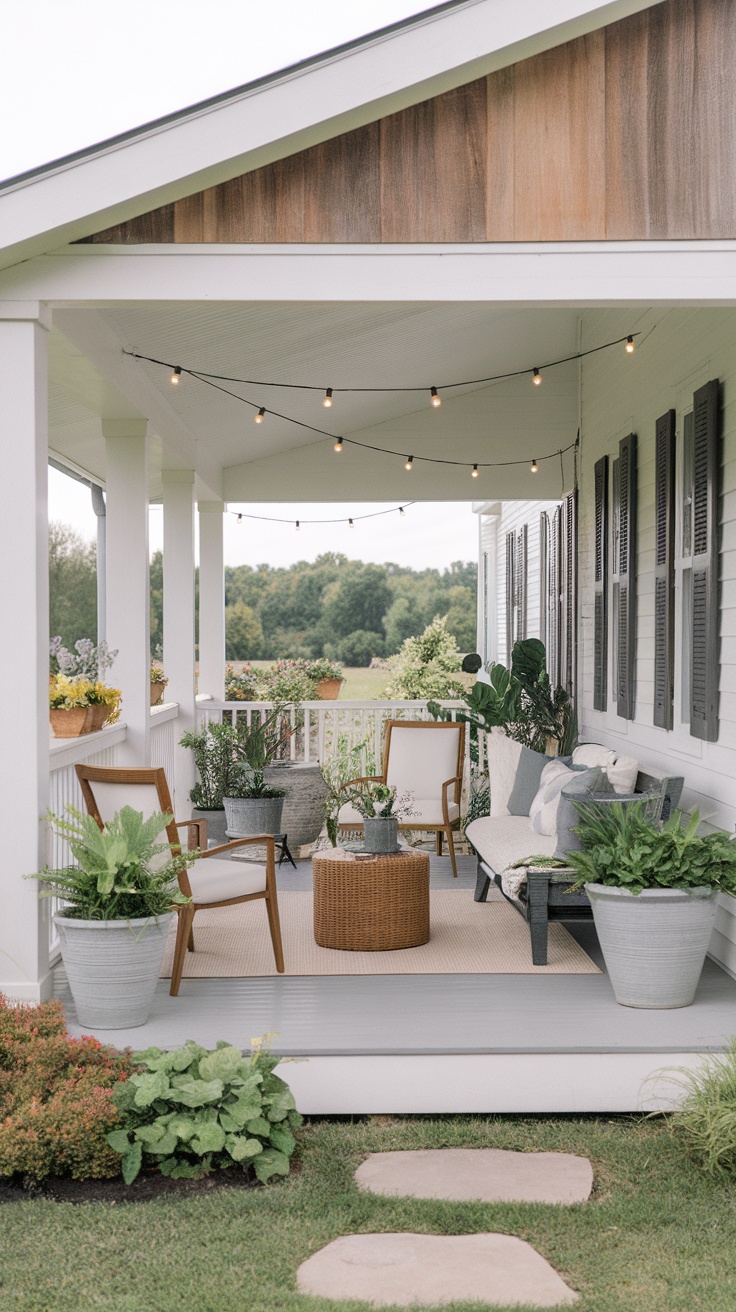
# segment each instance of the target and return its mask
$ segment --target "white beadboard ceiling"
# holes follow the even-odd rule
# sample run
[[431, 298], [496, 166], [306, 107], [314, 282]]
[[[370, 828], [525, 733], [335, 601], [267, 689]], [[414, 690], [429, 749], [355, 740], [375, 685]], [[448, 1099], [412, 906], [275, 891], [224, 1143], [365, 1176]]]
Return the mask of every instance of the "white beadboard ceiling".
[[[325, 430], [416, 456], [410, 479], [398, 458], [345, 445], [342, 456], [334, 455], [331, 440], [269, 414], [261, 426], [253, 423], [254, 410], [190, 377], [175, 389], [169, 383], [169, 370], [140, 361], [137, 366], [192, 439], [203, 468], [222, 470], [222, 495], [229, 501], [389, 500], [401, 496], [433, 500], [485, 498], [559, 497], [562, 486], [559, 459], [542, 462], [542, 457], [574, 442], [577, 425], [577, 363], [546, 370], [541, 388], [533, 387], [529, 377], [445, 391], [438, 411], [429, 406], [429, 386], [532, 367], [577, 351], [578, 315], [573, 308], [520, 308], [490, 304], [332, 303], [133, 304], [97, 312], [123, 348], [195, 369], [259, 379], [335, 387], [334, 408], [323, 409], [321, 394], [254, 385], [224, 384], [242, 397]], [[83, 358], [56, 328], [52, 334], [50, 412], [51, 448], [104, 479], [104, 445], [100, 418], [141, 414], [118, 377], [111, 383], [110, 353]], [[470, 484], [469, 470], [421, 463], [422, 454], [471, 462], [523, 459], [524, 466], [488, 470]], [[181, 453], [154, 432], [151, 477], [152, 496], [160, 495], [160, 468], [181, 466]], [[420, 385], [426, 393], [340, 395], [340, 386], [374, 387]], [[541, 460], [531, 491], [527, 460]], [[565, 475], [569, 485], [572, 462], [568, 456]]]

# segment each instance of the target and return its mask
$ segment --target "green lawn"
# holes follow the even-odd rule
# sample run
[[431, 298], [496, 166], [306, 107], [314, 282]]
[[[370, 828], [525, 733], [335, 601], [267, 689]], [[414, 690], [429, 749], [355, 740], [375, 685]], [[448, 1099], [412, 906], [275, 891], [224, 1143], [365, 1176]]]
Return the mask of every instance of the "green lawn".
[[[361, 1312], [365, 1305], [310, 1300], [295, 1294], [295, 1271], [306, 1257], [342, 1233], [409, 1230], [427, 1233], [504, 1232], [522, 1237], [534, 1245], [581, 1295], [578, 1312], [732, 1312], [736, 1305], [736, 1185], [711, 1182], [683, 1157], [678, 1144], [661, 1122], [636, 1119], [458, 1118], [411, 1120], [382, 1117], [355, 1123], [315, 1122], [301, 1133], [301, 1165], [291, 1178], [263, 1189], [224, 1191], [198, 1199], [125, 1206], [55, 1204], [42, 1199], [3, 1206], [0, 1215], [0, 1309], [4, 1312], [183, 1312]], [[359, 1192], [350, 1178], [365, 1152], [375, 1150], [442, 1146], [484, 1146], [576, 1152], [592, 1158], [596, 1192], [589, 1203], [572, 1207], [448, 1203], [381, 1198]], [[453, 1312], [478, 1312], [479, 1305], [454, 1304]]]

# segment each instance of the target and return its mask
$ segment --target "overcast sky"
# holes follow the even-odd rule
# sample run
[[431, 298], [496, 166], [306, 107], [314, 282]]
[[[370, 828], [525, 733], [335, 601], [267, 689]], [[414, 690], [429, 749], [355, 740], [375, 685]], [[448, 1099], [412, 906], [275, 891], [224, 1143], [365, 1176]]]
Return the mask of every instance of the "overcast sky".
[[[211, 0], [131, 0], [122, 7], [91, 0], [2, 0], [4, 57], [0, 89], [0, 122], [13, 128], [0, 133], [0, 179], [14, 175], [271, 72], [431, 7], [402, 0]], [[357, 517], [381, 506], [239, 507], [235, 509], [284, 517], [289, 524], [272, 524], [228, 516], [226, 524], [226, 562], [288, 564], [332, 549], [360, 559], [442, 567], [453, 560], [477, 557], [477, 522], [468, 502], [415, 506], [401, 519], [397, 513], [361, 522]], [[96, 527], [88, 490], [50, 471], [50, 517], [72, 523], [85, 538], [94, 538]], [[161, 510], [151, 512], [151, 547], [161, 547]], [[306, 519], [350, 517], [356, 519], [354, 530], [346, 524], [310, 526]], [[297, 534], [293, 523], [298, 517], [303, 525]]]

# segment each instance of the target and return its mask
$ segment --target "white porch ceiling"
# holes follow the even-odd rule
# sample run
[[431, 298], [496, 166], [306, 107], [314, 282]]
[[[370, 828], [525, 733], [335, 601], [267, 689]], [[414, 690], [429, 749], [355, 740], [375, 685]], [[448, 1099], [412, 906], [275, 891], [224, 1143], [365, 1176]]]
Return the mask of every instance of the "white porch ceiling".
[[[576, 352], [579, 314], [574, 308], [524, 308], [484, 303], [251, 303], [128, 304], [100, 311], [55, 311], [51, 366], [50, 441], [53, 448], [104, 480], [104, 451], [100, 418], [145, 414], [157, 439], [152, 450], [152, 494], [160, 492], [160, 469], [195, 465], [204, 485], [230, 501], [322, 501], [418, 499], [559, 497], [561, 486], [559, 459], [540, 463], [539, 475], [530, 476], [528, 464], [574, 442], [578, 422], [577, 363], [547, 370], [538, 389], [528, 377], [444, 391], [440, 410], [429, 407], [429, 386], [532, 367]], [[167, 369], [123, 357], [123, 348], [200, 370], [259, 379], [330, 386], [422, 386], [426, 393], [336, 395], [332, 410], [323, 409], [319, 393], [225, 384], [242, 397], [331, 432], [417, 457], [410, 478], [398, 458], [349, 446], [337, 457], [330, 440], [269, 414], [261, 427], [253, 423], [254, 410], [190, 377], [174, 390]], [[522, 459], [524, 465], [487, 470], [471, 483], [468, 464]], [[465, 469], [420, 463], [421, 455], [466, 461]], [[567, 486], [573, 462], [567, 457]]]

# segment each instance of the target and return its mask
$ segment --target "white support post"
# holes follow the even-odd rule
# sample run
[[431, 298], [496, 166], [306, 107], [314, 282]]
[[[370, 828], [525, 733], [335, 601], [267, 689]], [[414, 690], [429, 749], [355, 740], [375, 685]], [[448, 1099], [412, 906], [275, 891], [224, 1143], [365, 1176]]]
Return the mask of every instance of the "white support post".
[[199, 517], [199, 693], [207, 693], [219, 700], [224, 698], [225, 649], [225, 614], [223, 524], [224, 503], [220, 501], [205, 502], [199, 501]]
[[196, 780], [192, 752], [178, 745], [178, 739], [186, 732], [195, 729], [195, 567], [194, 540], [194, 473], [190, 470], [163, 470], [163, 663], [168, 682], [165, 699], [178, 702], [179, 707], [174, 754], [174, 777], [169, 782], [173, 790], [176, 819], [187, 819], [191, 814], [190, 790]]
[[49, 794], [49, 718], [48, 714], [49, 626], [47, 489], [48, 431], [47, 331], [50, 327], [50, 312], [37, 303], [0, 306], [0, 459], [7, 474], [0, 521], [0, 609], [5, 667], [17, 678], [22, 670], [27, 696], [9, 693], [3, 703], [4, 748], [0, 756], [0, 790], [9, 818], [4, 827], [0, 882], [0, 992], [17, 999], [37, 1002], [50, 995], [48, 900], [39, 901], [39, 885], [21, 876], [39, 871], [48, 861], [48, 833], [45, 817]]
[[127, 725], [126, 741], [120, 747], [120, 764], [145, 767], [150, 761], [150, 610], [148, 514], [147, 421], [139, 419], [102, 419], [102, 429], [106, 444], [107, 530], [107, 640], [110, 648], [119, 650], [109, 678], [122, 692], [121, 720]]

